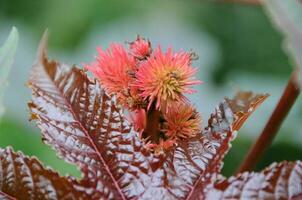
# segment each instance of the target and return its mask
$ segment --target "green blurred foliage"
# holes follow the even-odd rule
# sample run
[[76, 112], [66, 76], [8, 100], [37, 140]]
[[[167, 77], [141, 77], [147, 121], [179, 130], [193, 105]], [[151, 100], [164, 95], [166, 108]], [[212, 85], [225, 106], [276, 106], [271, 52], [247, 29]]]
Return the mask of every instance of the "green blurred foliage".
[[11, 32], [6, 41], [0, 48], [0, 120], [5, 110], [5, 109], [3, 105], [2, 104], [3, 99], [5, 90], [8, 84], [8, 78], [10, 70], [14, 60], [19, 38], [17, 28], [13, 27]]
[[270, 17], [271, 21], [275, 24], [279, 31], [283, 33], [284, 37], [284, 45], [287, 51], [286, 52], [288, 56], [292, 59], [294, 66], [299, 68], [300, 73], [298, 73], [298, 80], [301, 88], [302, 86], [302, 44], [301, 40], [302, 36], [302, 3], [298, 1], [271, 0], [265, 0], [263, 5], [267, 12]]
[[137, 16], [144, 11], [138, 6], [136, 1], [131, 2], [116, 0], [109, 1], [105, 0], [59, 0], [45, 1], [47, 0], [32, 1], [29, 3], [22, 0], [2, 0], [0, 3], [0, 12], [3, 18], [14, 19], [25, 25], [30, 26], [36, 38], [40, 38], [43, 32], [46, 28], [50, 29], [52, 37], [50, 38], [49, 45], [58, 49], [72, 50], [77, 46], [90, 30], [92, 26], [97, 25], [103, 27], [117, 18], [134, 15]]
[[291, 70], [288, 59], [285, 55], [281, 47], [282, 41], [281, 35], [274, 28], [260, 6], [251, 6], [235, 4], [226, 4], [204, 3], [193, 12], [196, 16], [196, 23], [199, 23], [200, 27], [208, 32], [217, 39], [222, 49], [222, 59], [214, 72], [214, 76], [217, 83], [223, 83], [229, 73], [244, 71], [249, 73], [279, 77], [289, 77]]

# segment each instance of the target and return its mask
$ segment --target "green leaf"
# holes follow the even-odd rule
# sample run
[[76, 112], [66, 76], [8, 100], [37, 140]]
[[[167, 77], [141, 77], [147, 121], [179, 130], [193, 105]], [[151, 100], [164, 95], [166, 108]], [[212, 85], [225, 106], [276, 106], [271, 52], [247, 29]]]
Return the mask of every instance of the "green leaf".
[[284, 34], [285, 38], [285, 49], [289, 56], [293, 58], [294, 64], [298, 67], [299, 75], [298, 79], [301, 87], [302, 85], [302, 2], [298, 0], [263, 0], [263, 4], [267, 11], [271, 19], [276, 25], [279, 30]]
[[1, 117], [4, 111], [4, 107], [2, 101], [3, 101], [4, 91], [7, 85], [8, 85], [7, 80], [9, 75], [10, 69], [13, 63], [14, 58], [18, 42], [18, 37], [19, 39], [17, 28], [13, 27], [8, 38], [4, 44], [0, 49], [0, 117]]

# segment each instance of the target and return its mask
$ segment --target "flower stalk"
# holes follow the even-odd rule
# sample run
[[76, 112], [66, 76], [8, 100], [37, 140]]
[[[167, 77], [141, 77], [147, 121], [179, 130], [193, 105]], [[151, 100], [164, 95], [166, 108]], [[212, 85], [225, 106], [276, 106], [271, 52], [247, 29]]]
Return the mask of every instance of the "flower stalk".
[[256, 165], [267, 149], [271, 144], [283, 122], [289, 112], [294, 104], [297, 98], [300, 93], [300, 90], [297, 84], [297, 80], [296, 79], [297, 75], [297, 71], [294, 71], [292, 74], [290, 79], [276, 107], [266, 125], [262, 132], [256, 141], [251, 148], [249, 152], [238, 170], [238, 173], [245, 171], [251, 171]]
[[147, 120], [146, 127], [143, 133], [143, 138], [145, 138], [153, 143], [159, 143], [160, 136], [159, 131], [160, 133], [160, 126], [159, 128], [160, 123], [160, 119], [161, 113], [159, 110], [156, 110], [154, 104], [147, 113]]

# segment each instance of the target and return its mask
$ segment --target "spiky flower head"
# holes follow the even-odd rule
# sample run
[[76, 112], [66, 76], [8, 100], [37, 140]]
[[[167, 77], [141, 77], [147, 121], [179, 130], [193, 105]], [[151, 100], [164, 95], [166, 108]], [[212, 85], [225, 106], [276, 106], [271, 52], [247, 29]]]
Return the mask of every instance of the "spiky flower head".
[[175, 103], [172, 107], [168, 112], [164, 114], [165, 121], [163, 131], [168, 138], [171, 139], [183, 138], [188, 138], [196, 136], [196, 134], [200, 133], [201, 129], [201, 118], [199, 114], [195, 109], [194, 107], [188, 104]]
[[134, 57], [127, 52], [122, 45], [118, 44], [111, 44], [109, 48], [105, 51], [98, 47], [98, 55], [95, 62], [90, 65], [84, 66], [95, 75], [109, 94], [116, 94], [118, 98], [122, 98], [123, 99], [127, 98], [129, 92], [129, 88], [131, 84], [134, 80], [133, 75], [135, 70], [136, 64]]
[[194, 76], [198, 69], [191, 67], [191, 54], [181, 51], [173, 53], [170, 47], [165, 54], [159, 46], [153, 52], [146, 62], [143, 62], [139, 68], [136, 74], [136, 81], [135, 85], [139, 87], [142, 92], [140, 94], [143, 98], [149, 100], [149, 109], [153, 102], [156, 102], [155, 105], [156, 108], [165, 112], [176, 102], [186, 102], [187, 100], [183, 93], [192, 93], [195, 91], [190, 87], [193, 85], [200, 84], [201, 81], [194, 80]]
[[139, 36], [136, 37], [138, 38], [134, 41], [130, 43], [130, 53], [136, 58], [141, 60], [146, 58], [150, 55], [152, 50], [151, 48], [151, 44], [149, 40], [145, 40], [145, 39]]

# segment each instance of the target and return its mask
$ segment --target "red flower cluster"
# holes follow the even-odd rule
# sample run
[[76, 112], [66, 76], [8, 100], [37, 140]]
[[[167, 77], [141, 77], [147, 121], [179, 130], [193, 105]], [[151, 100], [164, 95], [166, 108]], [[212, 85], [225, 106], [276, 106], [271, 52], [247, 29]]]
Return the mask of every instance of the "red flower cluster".
[[159, 144], [153, 144], [148, 146], [168, 144], [178, 138], [184, 138], [193, 136], [200, 131], [200, 118], [195, 109], [190, 106], [187, 99], [184, 95], [185, 93], [190, 94], [195, 92], [191, 87], [202, 82], [194, 79], [197, 69], [192, 66], [193, 53], [188, 53], [184, 51], [173, 52], [169, 47], [165, 53], [159, 46], [153, 50], [150, 42], [138, 36], [135, 41], [129, 43], [129, 49], [124, 48], [121, 44], [111, 44], [109, 48], [105, 51], [98, 49], [98, 55], [95, 62], [86, 66], [99, 80], [106, 91], [110, 94], [116, 95], [118, 100], [130, 113], [130, 119], [136, 129], [142, 133], [148, 124], [147, 120], [148, 112], [153, 109], [160, 111], [162, 120], [160, 131], [164, 134], [164, 138], [160, 138]]

